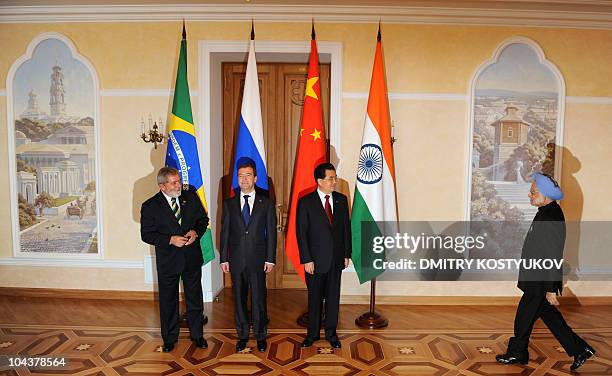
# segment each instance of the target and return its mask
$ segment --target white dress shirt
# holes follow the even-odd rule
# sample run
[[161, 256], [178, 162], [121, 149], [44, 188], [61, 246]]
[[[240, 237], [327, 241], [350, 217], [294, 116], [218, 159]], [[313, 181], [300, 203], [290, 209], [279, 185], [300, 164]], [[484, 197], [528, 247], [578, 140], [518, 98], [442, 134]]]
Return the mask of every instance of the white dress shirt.
[[[166, 199], [171, 209], [172, 209], [172, 201], [173, 197], [170, 196], [165, 193], [166, 192], [161, 191], [164, 196]], [[176, 198], [176, 202], [179, 206], [180, 208], [180, 201], [179, 203], [180, 196]]]
[[254, 189], [252, 192], [248, 193], [240, 192], [240, 201], [241, 213], [243, 209], [245, 202], [245, 195], [249, 196], [248, 200], [250, 212], [249, 214], [251, 214], [253, 209], [254, 204], [254, 200], [256, 191]]
[[333, 196], [331, 193], [329, 194], [324, 193], [320, 190], [317, 187], [317, 192], [319, 196], [324, 209], [325, 209], [325, 200], [326, 202], [325, 196], [328, 195], [329, 197], [329, 203], [331, 207], [332, 213], [333, 215]]

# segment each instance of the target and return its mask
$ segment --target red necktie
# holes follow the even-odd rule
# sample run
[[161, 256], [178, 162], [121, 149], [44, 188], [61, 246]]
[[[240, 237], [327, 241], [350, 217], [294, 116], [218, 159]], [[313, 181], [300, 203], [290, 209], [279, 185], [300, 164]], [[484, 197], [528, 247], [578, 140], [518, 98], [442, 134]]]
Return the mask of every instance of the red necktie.
[[333, 224], [333, 218], [332, 213], [331, 206], [329, 202], [329, 195], [325, 195], [325, 211], [329, 221], [330, 225]]

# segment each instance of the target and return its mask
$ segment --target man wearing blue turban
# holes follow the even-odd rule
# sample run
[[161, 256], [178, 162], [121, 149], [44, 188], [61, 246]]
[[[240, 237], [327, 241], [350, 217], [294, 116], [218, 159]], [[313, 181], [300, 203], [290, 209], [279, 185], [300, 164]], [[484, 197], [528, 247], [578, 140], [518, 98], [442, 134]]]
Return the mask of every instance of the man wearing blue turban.
[[[540, 317], [560, 343], [569, 356], [574, 356], [574, 361], [570, 367], [572, 371], [578, 368], [595, 353], [594, 349], [589, 345], [571, 329], [555, 306], [559, 305], [556, 295], [561, 293], [562, 287], [562, 273], [561, 269], [547, 270], [527, 270], [522, 266], [519, 273], [518, 288], [524, 292], [517, 309], [514, 324], [514, 336], [509, 340], [507, 353], [495, 356], [497, 361], [504, 364], [511, 364], [516, 363], [527, 364], [529, 359], [528, 344], [531, 333], [536, 320]], [[557, 182], [550, 176], [540, 173], [533, 173], [534, 178], [528, 195], [531, 205], [538, 207], [538, 211], [526, 236], [522, 250], [521, 258], [525, 261], [532, 259], [545, 259], [562, 260], [565, 240], [565, 220], [562, 210], [557, 201], [563, 199], [563, 194]]]

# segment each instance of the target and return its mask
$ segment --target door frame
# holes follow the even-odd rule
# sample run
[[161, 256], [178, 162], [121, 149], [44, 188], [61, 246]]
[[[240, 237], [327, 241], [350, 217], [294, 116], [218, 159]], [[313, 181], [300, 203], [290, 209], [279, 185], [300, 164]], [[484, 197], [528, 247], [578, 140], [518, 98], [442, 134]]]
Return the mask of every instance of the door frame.
[[[220, 221], [221, 214], [219, 209], [221, 202], [220, 181], [224, 174], [223, 167], [223, 131], [222, 126], [223, 102], [222, 62], [246, 62], [249, 40], [233, 41], [222, 41], [200, 40], [198, 44], [198, 111], [195, 115], [200, 163], [204, 182], [214, 246], [218, 254], [217, 242], [219, 231], [217, 225]], [[341, 169], [341, 119], [343, 67], [342, 60], [342, 43], [331, 41], [317, 41], [320, 63], [330, 63], [330, 104], [329, 125], [330, 153], [340, 175]], [[255, 49], [258, 61], [290, 63], [296, 62], [307, 63], [310, 51], [310, 41], [255, 41]], [[219, 260], [217, 256], [215, 259], [203, 267], [202, 282], [204, 301], [211, 301], [223, 288], [223, 279], [219, 266]]]

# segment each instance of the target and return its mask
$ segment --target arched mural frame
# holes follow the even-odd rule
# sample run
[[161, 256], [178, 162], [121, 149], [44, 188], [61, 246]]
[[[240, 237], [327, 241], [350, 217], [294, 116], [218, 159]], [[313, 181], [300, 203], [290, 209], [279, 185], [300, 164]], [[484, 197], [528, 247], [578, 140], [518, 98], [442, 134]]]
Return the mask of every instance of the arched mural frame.
[[476, 70], [472, 76], [470, 83], [468, 118], [468, 127], [466, 147], [467, 148], [466, 175], [465, 214], [466, 220], [471, 220], [472, 173], [473, 145], [475, 116], [476, 86], [481, 75], [490, 66], [496, 64], [499, 60], [501, 55], [506, 48], [514, 44], [522, 44], [526, 45], [534, 51], [541, 64], [549, 69], [556, 79], [559, 86], [558, 97], [558, 113], [555, 132], [555, 163], [554, 168], [556, 181], [560, 181], [561, 177], [563, 136], [566, 92], [566, 87], [564, 78], [560, 71], [554, 63], [547, 59], [543, 50], [539, 44], [530, 38], [519, 36], [515, 36], [506, 39], [497, 46], [491, 58], [484, 61]]
[[[87, 259], [92, 260], [104, 258], [103, 211], [103, 205], [101, 169], [101, 149], [100, 145], [101, 131], [99, 110], [100, 106], [100, 83], [98, 75], [93, 65], [85, 56], [81, 55], [73, 42], [65, 35], [55, 32], [46, 32], [38, 35], [30, 41], [24, 54], [15, 60], [8, 71], [6, 80], [7, 96], [7, 118], [9, 166], [9, 184], [11, 208], [11, 217], [13, 253], [13, 258], [50, 260], [55, 259]], [[21, 252], [19, 218], [17, 196], [18, 192], [16, 172], [16, 144], [15, 125], [16, 115], [14, 111], [14, 80], [18, 70], [24, 63], [32, 59], [36, 48], [43, 42], [50, 39], [56, 39], [65, 45], [71, 53], [71, 57], [84, 65], [91, 77], [93, 84], [93, 113], [95, 142], [94, 146], [95, 164], [95, 204], [97, 227], [97, 253], [68, 253], [46, 252]]]

